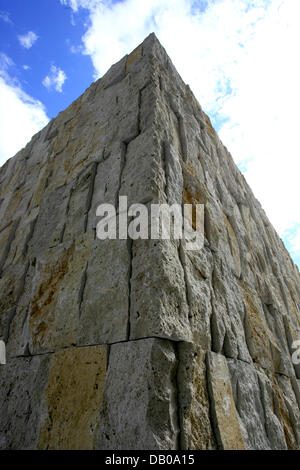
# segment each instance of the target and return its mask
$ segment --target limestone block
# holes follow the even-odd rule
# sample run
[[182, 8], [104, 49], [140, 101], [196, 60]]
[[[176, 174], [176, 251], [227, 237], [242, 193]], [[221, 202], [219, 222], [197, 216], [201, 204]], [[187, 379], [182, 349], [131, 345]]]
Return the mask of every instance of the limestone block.
[[121, 172], [122, 172], [124, 148], [120, 142], [116, 142], [109, 150], [109, 152], [104, 161], [100, 162], [97, 166], [93, 187], [93, 192], [91, 196], [91, 203], [88, 215], [87, 228], [89, 230], [94, 229], [100, 219], [95, 215], [98, 206], [105, 203], [113, 204], [116, 208], [119, 189]]
[[134, 63], [142, 58], [142, 45], [139, 45], [138, 47], [131, 52], [132, 53], [128, 55], [126, 59], [126, 66], [125, 70], [126, 74], [130, 72], [132, 67]]
[[[149, 62], [144, 60], [143, 62], [147, 72], [147, 76], [139, 70], [137, 72], [135, 75], [135, 81], [139, 87], [140, 112], [139, 115], [139, 130], [143, 132], [152, 127], [156, 124], [158, 106], [159, 94], [158, 88], [159, 86], [158, 82], [157, 73], [149, 69]], [[149, 77], [151, 77], [151, 81], [149, 81]], [[146, 83], [143, 85], [144, 81]], [[139, 65], [142, 66], [142, 63]]]
[[15, 230], [11, 239], [11, 241], [5, 262], [2, 269], [5, 269], [9, 267], [13, 264], [19, 263], [25, 263], [27, 254], [28, 244], [32, 236], [34, 228], [37, 218], [39, 212], [39, 208], [38, 206], [33, 209], [29, 211], [20, 219], [15, 224]]
[[179, 361], [177, 377], [178, 391], [178, 399], [180, 407], [180, 448], [183, 450], [199, 450], [216, 449], [216, 444], [210, 418], [210, 406], [208, 394], [208, 389], [205, 353], [199, 346], [192, 343], [181, 342], [178, 346], [178, 355]]
[[270, 373], [267, 374], [260, 369], [257, 371], [261, 393], [261, 399], [264, 410], [266, 432], [271, 445], [271, 448], [277, 450], [285, 450], [288, 448], [285, 436], [289, 437], [287, 433], [289, 431], [286, 420], [282, 417], [282, 410], [280, 410], [280, 400], [281, 402], [279, 392], [275, 390], [274, 385], [276, 386], [274, 378]]
[[16, 227], [14, 224], [10, 223], [4, 227], [0, 232], [0, 271], [2, 270], [5, 264], [10, 247], [10, 245], [15, 233]]
[[[1, 183], [0, 196], [1, 198], [5, 198], [9, 195], [12, 196], [18, 188], [23, 186], [25, 182], [26, 168], [26, 163], [27, 145], [26, 148], [17, 153], [15, 157], [8, 160], [8, 161], [5, 165], [6, 168], [5, 177]], [[1, 219], [1, 225], [2, 223], [2, 217]], [[28, 148], [30, 145], [28, 143]]]
[[169, 143], [165, 142], [164, 144], [165, 162], [166, 186], [166, 192], [167, 200], [169, 205], [176, 204], [182, 204], [183, 198], [183, 175], [181, 166], [180, 162], [180, 158], [178, 154], [173, 147]]
[[104, 85], [104, 88], [108, 88], [122, 80], [125, 76], [125, 69], [127, 60], [127, 56], [123, 58], [111, 67], [107, 73], [103, 76], [102, 81]]
[[112, 345], [110, 349], [109, 364], [104, 390], [100, 421], [100, 429], [96, 445], [97, 449], [157, 450], [162, 449], [176, 449], [179, 436], [179, 429], [177, 420], [176, 377], [177, 361], [173, 344], [166, 340], [150, 338], [142, 340], [122, 343]]
[[88, 261], [85, 277], [85, 281], [80, 312], [80, 319], [77, 340], [78, 344], [95, 344], [109, 343], [126, 340], [128, 335], [129, 301], [130, 257], [127, 240], [100, 240], [96, 238], [93, 244]]
[[[164, 95], [163, 93], [159, 93], [155, 108], [156, 126], [159, 129], [164, 133], [164, 139], [167, 133], [167, 141], [174, 149], [177, 154], [182, 158], [182, 148], [181, 143], [180, 130], [178, 118], [175, 113], [170, 106], [167, 99], [162, 99]], [[159, 75], [160, 85], [161, 83], [161, 75]]]
[[274, 369], [277, 372], [285, 375], [289, 377], [294, 376], [294, 370], [292, 362], [289, 348], [286, 336], [284, 322], [283, 317], [281, 313], [280, 308], [271, 303], [271, 304], [263, 304], [266, 320], [271, 334], [269, 334], [269, 339], [272, 353]]
[[298, 450], [300, 441], [300, 412], [296, 394], [292, 385], [290, 378], [277, 374], [275, 380], [276, 385], [274, 386], [275, 392], [278, 398], [278, 414], [283, 422], [288, 449]]
[[246, 445], [242, 429], [239, 420], [233, 397], [229, 372], [226, 360], [224, 356], [212, 352], [208, 352], [207, 358], [209, 395], [211, 401], [213, 425], [218, 445], [221, 449], [228, 450], [244, 450]]
[[6, 200], [3, 205], [3, 209], [6, 209], [3, 213], [1, 220], [1, 226], [3, 227], [9, 223], [25, 215], [28, 205], [32, 197], [32, 184], [29, 188], [24, 184], [18, 186], [12, 191], [5, 196]]
[[36, 261], [34, 259], [26, 265], [26, 269], [20, 286], [18, 300], [12, 309], [8, 324], [6, 344], [7, 357], [12, 357], [28, 355], [30, 353], [29, 348], [29, 344], [31, 337], [28, 314], [30, 303], [32, 299], [32, 289], [35, 272], [35, 267]]
[[45, 195], [41, 202], [39, 213], [34, 229], [33, 235], [28, 246], [30, 256], [39, 256], [47, 249], [57, 245], [61, 242], [64, 229], [65, 221], [70, 194], [70, 186], [64, 185], [55, 189], [52, 193]]
[[230, 246], [234, 264], [234, 274], [239, 278], [241, 275], [241, 268], [240, 253], [238, 241], [234, 231], [227, 217], [223, 214], [224, 219], [227, 227]]
[[135, 240], [133, 244], [132, 274], [131, 279], [130, 326], [130, 338], [133, 339], [154, 336], [187, 341], [191, 340], [191, 333], [189, 319], [189, 311], [183, 270], [178, 253], [178, 242], [170, 240]]
[[63, 234], [63, 241], [76, 238], [78, 235], [82, 235], [86, 229], [88, 213], [90, 207], [94, 186], [95, 175], [97, 166], [96, 163], [92, 163], [78, 175], [71, 188], [70, 197], [68, 203], [65, 228]]
[[67, 242], [49, 250], [36, 261], [35, 272], [32, 281], [32, 299], [29, 307], [28, 318], [30, 333], [30, 351], [35, 354], [47, 351], [52, 351], [58, 348], [70, 346], [76, 343], [77, 330], [78, 328], [81, 290], [87, 261], [90, 256], [93, 234], [90, 232], [72, 242]]
[[18, 301], [22, 292], [24, 281], [24, 277], [26, 273], [26, 263], [21, 264], [13, 264], [3, 271], [0, 280], [0, 290], [1, 294], [0, 305], [0, 336], [7, 341], [9, 335], [10, 325], [11, 322], [16, 310]]
[[260, 301], [254, 291], [253, 291], [244, 283], [242, 285], [243, 297], [246, 309], [245, 324], [245, 331], [250, 354], [254, 362], [258, 363], [263, 367], [273, 371], [278, 371], [282, 362], [282, 349], [276, 338], [272, 333], [267, 324], [264, 312]]
[[[140, 97], [139, 99], [139, 94], [136, 89], [131, 89], [130, 84], [130, 75], [127, 75], [125, 79], [117, 85], [117, 94], [121, 94], [122, 104], [118, 108], [118, 113], [110, 113], [108, 121], [109, 121], [107, 128], [106, 138], [106, 142], [110, 144], [115, 141], [119, 141], [127, 143], [134, 139], [139, 133]], [[108, 95], [113, 94], [115, 100], [116, 90], [109, 89], [107, 91]]]
[[247, 449], [270, 449], [271, 445], [268, 438], [265, 427], [265, 414], [263, 404], [261, 400], [261, 392], [256, 370], [253, 365], [237, 360], [231, 359], [227, 359], [228, 368], [229, 368], [232, 390], [235, 403], [242, 428]]
[[71, 348], [56, 352], [51, 359], [49, 376], [43, 398], [40, 429], [37, 447], [43, 450], [47, 449], [64, 450], [93, 450], [97, 432], [101, 423], [99, 419], [106, 371], [106, 346], [92, 346], [81, 348]]
[[184, 266], [186, 287], [187, 291], [187, 296], [189, 308], [189, 317], [193, 340], [195, 343], [200, 345], [204, 350], [211, 349], [211, 325], [210, 323], [212, 311], [211, 298], [211, 283], [212, 257], [210, 252], [204, 248], [200, 251], [185, 250], [181, 248], [182, 260]]
[[212, 312], [211, 319], [212, 349], [216, 352], [223, 352], [227, 357], [234, 358], [239, 358], [247, 362], [252, 362], [248, 348], [247, 337], [244, 329], [245, 313], [240, 291], [238, 286], [230, 271], [222, 259], [214, 255], [214, 266], [212, 278]]
[[[49, 158], [49, 162], [40, 167], [39, 166], [39, 171], [37, 176], [37, 180], [33, 188], [32, 195], [32, 200], [31, 198], [28, 208], [28, 212], [38, 208], [45, 193], [49, 185], [49, 181], [53, 172], [54, 158]], [[59, 186], [59, 184], [56, 185]]]
[[[124, 165], [120, 182], [121, 183], [119, 195], [126, 195], [128, 198], [128, 206], [134, 203], [141, 203], [159, 199], [161, 201], [161, 194], [164, 188], [165, 182], [165, 177], [162, 165], [162, 159], [163, 143], [151, 129], [141, 134], [135, 139], [128, 144], [124, 158]], [[137, 160], [139, 163], [137, 166]]]
[[42, 399], [48, 378], [50, 357], [47, 355], [23, 358], [8, 359], [6, 365], [0, 365], [0, 400], [2, 412], [0, 414], [0, 449], [11, 449], [15, 450], [30, 449], [36, 448], [39, 433], [42, 410]]

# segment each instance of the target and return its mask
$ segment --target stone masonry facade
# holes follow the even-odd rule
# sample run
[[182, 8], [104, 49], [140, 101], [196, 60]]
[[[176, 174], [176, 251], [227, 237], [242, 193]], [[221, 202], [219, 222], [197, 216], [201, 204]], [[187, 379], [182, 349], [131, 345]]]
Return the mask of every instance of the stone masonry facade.
[[[151, 34], [140, 46], [113, 66], [80, 97], [54, 119], [0, 169], [0, 337], [6, 344], [7, 365], [0, 365], [0, 449], [300, 449], [300, 366], [292, 363], [293, 341], [300, 339], [299, 273], [279, 237], [188, 86], [184, 84], [155, 35]], [[128, 196], [128, 203], [205, 204], [205, 243], [201, 251], [187, 251], [181, 240], [99, 240], [96, 236], [96, 207], [105, 202], [117, 206], [121, 195]]]

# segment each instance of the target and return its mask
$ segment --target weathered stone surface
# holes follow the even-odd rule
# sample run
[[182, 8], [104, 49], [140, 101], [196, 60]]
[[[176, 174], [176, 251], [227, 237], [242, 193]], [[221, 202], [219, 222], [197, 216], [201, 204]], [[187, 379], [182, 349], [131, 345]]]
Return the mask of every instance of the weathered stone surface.
[[95, 344], [110, 343], [126, 340], [128, 336], [129, 304], [130, 255], [127, 240], [102, 240], [96, 239], [93, 243], [85, 274], [85, 278], [80, 311], [80, 316], [77, 339], [78, 344]]
[[109, 358], [109, 366], [106, 380], [100, 419], [101, 425], [96, 447], [102, 449], [176, 449], [179, 433], [177, 418], [176, 376], [177, 362], [173, 343], [166, 340], [149, 338], [143, 340], [133, 341], [112, 345]]
[[0, 376], [1, 380], [0, 391], [1, 414], [0, 421], [0, 449], [92, 449], [99, 424], [99, 416], [106, 370], [106, 346], [95, 346], [91, 347], [65, 349], [52, 354], [10, 359], [6, 366], [0, 365]]
[[210, 404], [208, 392], [208, 386], [206, 360], [206, 354], [199, 346], [192, 343], [179, 343], [178, 348], [178, 353], [179, 363], [177, 376], [180, 425], [181, 432], [180, 435], [180, 448], [186, 450], [200, 450], [215, 449], [217, 445], [215, 439], [211, 421], [210, 411]]
[[135, 240], [133, 244], [132, 251], [133, 255], [132, 264], [131, 289], [130, 318], [130, 340], [150, 336], [155, 336], [179, 340], [191, 340], [191, 333], [189, 319], [189, 312], [185, 288], [184, 273], [179, 256], [177, 242], [170, 240]]
[[271, 445], [266, 431], [264, 403], [262, 402], [260, 385], [255, 367], [251, 365], [238, 360], [231, 359], [227, 359], [227, 362], [229, 370], [233, 395], [237, 411], [246, 444], [247, 449], [270, 449]]
[[208, 386], [212, 409], [212, 419], [215, 433], [218, 444], [223, 450], [244, 450], [246, 446], [241, 426], [239, 420], [233, 397], [230, 379], [229, 372], [226, 360], [222, 355], [210, 352], [207, 357], [208, 375]]
[[[0, 169], [0, 339], [6, 342], [7, 364], [0, 366], [0, 448], [103, 449], [299, 449], [300, 395], [300, 365], [292, 362], [295, 341], [300, 339], [300, 292], [299, 273], [261, 207], [188, 86], [183, 82], [156, 36], [151, 34], [140, 46], [123, 58], [44, 128], [13, 158]], [[150, 211], [151, 203], [178, 204], [204, 205], [204, 245], [201, 250], [189, 251], [184, 240], [98, 239], [96, 209], [102, 203], [112, 203], [119, 215], [119, 196], [127, 196], [129, 205], [142, 202]]]
[[72, 242], [68, 242], [46, 252], [44, 257], [37, 261], [33, 282], [32, 299], [29, 309], [29, 325], [31, 336], [30, 348], [32, 352], [41, 352], [47, 350], [55, 350], [56, 348], [70, 346], [76, 343], [76, 338], [79, 320], [80, 298], [80, 291], [85, 267], [91, 250], [92, 238], [93, 234], [90, 232]]
[[36, 448], [39, 433], [42, 409], [42, 399], [48, 378], [50, 357], [48, 355], [23, 358], [9, 359], [6, 365], [0, 365], [0, 402], [1, 406], [0, 421], [0, 449], [32, 449]]
[[106, 372], [106, 345], [80, 348], [72, 348], [56, 352], [52, 357], [47, 386], [44, 395], [41, 424], [37, 448], [42, 449], [67, 449], [76, 450], [81, 449], [85, 450], [94, 448], [94, 443], [99, 425], [99, 415], [103, 392], [103, 388]]

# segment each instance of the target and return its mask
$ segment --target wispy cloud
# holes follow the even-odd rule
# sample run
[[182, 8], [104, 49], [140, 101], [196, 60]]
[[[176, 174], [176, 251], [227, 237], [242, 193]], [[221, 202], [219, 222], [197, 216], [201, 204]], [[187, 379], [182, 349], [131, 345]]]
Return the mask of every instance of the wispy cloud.
[[67, 78], [67, 77], [64, 71], [58, 67], [54, 65], [52, 65], [50, 69], [49, 74], [43, 79], [42, 84], [49, 90], [55, 89], [58, 92], [62, 92], [62, 88], [64, 83]]
[[10, 16], [9, 12], [4, 11], [0, 11], [0, 19], [7, 23], [12, 24], [13, 24], [10, 18]]
[[6, 76], [8, 69], [14, 64], [13, 60], [4, 53], [2, 52], [0, 52], [0, 76]]
[[2, 165], [7, 159], [11, 157], [19, 150], [26, 145], [32, 136], [46, 125], [49, 120], [44, 107], [42, 103], [25, 93], [16, 79], [10, 76], [9, 72], [13, 62], [9, 57], [4, 54], [0, 54], [0, 100], [1, 104], [0, 109], [0, 165]]
[[84, 52], [83, 51], [83, 46], [81, 45], [76, 45], [78, 46], [72, 45], [70, 47], [70, 51], [72, 54], [76, 54]]
[[75, 12], [77, 12], [80, 5], [78, 4], [80, 3], [76, 1], [78, 0], [60, 0], [60, 2], [62, 5], [70, 7]]
[[[83, 53], [90, 56], [95, 69], [95, 76], [100, 76], [117, 60], [132, 49], [152, 31], [156, 33], [185, 81], [189, 84], [204, 109], [212, 118], [221, 138], [244, 173], [256, 196], [260, 201], [272, 223], [282, 236], [300, 221], [299, 208], [299, 193], [300, 153], [297, 141], [300, 101], [300, 68], [297, 60], [300, 37], [299, 19], [300, 15], [300, 0], [213, 0], [201, 3], [201, 8], [196, 8], [197, 3], [192, 0], [125, 0], [115, 3], [103, 0], [61, 0], [62, 4], [70, 6], [74, 14], [84, 7], [89, 12], [90, 24], [82, 40], [84, 48]], [[299, 237], [295, 237], [294, 244], [300, 246]]]
[[300, 223], [294, 230], [292, 235], [290, 239], [291, 248], [291, 252], [298, 256], [300, 256]]
[[23, 48], [30, 49], [36, 41], [37, 41], [38, 37], [33, 31], [30, 31], [24, 35], [19, 35], [18, 37], [19, 41]]

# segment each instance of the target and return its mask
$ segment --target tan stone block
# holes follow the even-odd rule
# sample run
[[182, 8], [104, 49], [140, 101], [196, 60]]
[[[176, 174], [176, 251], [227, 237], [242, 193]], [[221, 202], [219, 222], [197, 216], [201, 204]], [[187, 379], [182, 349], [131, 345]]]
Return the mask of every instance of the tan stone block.
[[256, 295], [247, 287], [245, 283], [242, 283], [243, 297], [247, 313], [246, 322], [246, 336], [250, 354], [254, 362], [259, 364], [268, 369], [273, 369], [272, 351], [268, 339], [267, 339], [270, 332], [265, 321], [262, 310], [256, 302]]
[[126, 340], [128, 333], [129, 299], [130, 255], [127, 240], [100, 240], [97, 237], [93, 244], [88, 262], [86, 274], [86, 281], [82, 299], [80, 320], [78, 329], [77, 344], [96, 344], [110, 343]]
[[27, 245], [32, 235], [33, 230], [35, 222], [39, 212], [39, 208], [37, 205], [33, 210], [29, 212], [29, 210], [16, 226], [16, 229], [10, 245], [6, 260], [4, 265], [4, 269], [8, 268], [10, 265], [18, 263], [26, 263], [26, 257]]
[[0, 231], [0, 266], [4, 264], [6, 257], [7, 245], [11, 231], [13, 228], [13, 223], [9, 224]]
[[132, 65], [142, 57], [142, 45], [139, 45], [131, 54], [127, 56], [126, 65], [126, 74], [130, 72]]
[[32, 300], [29, 311], [29, 323], [32, 339], [32, 348], [35, 353], [53, 350], [58, 347], [66, 347], [76, 343], [79, 314], [80, 291], [87, 261], [90, 251], [91, 242], [94, 234], [90, 232], [72, 242], [65, 243], [49, 250], [37, 261], [36, 272], [33, 281], [33, 291]]
[[219, 354], [208, 352], [208, 377], [210, 397], [212, 406], [212, 412], [215, 431], [219, 446], [225, 450], [245, 450], [246, 446], [241, 426], [239, 420], [232, 392], [229, 372], [227, 363], [225, 357]]
[[241, 266], [240, 253], [238, 241], [234, 231], [228, 219], [224, 213], [223, 214], [223, 215], [227, 228], [229, 239], [231, 249], [231, 253], [233, 258], [234, 266], [234, 272], [237, 277], [240, 277], [241, 273]]
[[297, 404], [295, 395], [290, 382], [289, 378], [282, 376], [278, 376], [273, 375], [271, 379], [272, 381], [272, 386], [274, 393], [274, 398], [273, 400], [275, 411], [280, 421], [283, 428], [284, 434], [288, 449], [294, 450], [298, 450], [298, 447], [300, 435], [300, 412]]
[[90, 346], [92, 347], [72, 348], [55, 352], [51, 363], [48, 382], [44, 397], [43, 421], [39, 436], [38, 449], [77, 450], [81, 449], [86, 450], [94, 448], [94, 437], [99, 426], [99, 411], [102, 400], [103, 388], [106, 373], [107, 351], [107, 346]]
[[188, 450], [199, 450], [216, 449], [216, 444], [210, 419], [208, 389], [205, 359], [206, 355], [204, 351], [197, 345], [190, 343], [183, 342], [178, 345], [179, 357], [179, 362], [177, 375], [178, 393], [180, 408], [179, 412], [181, 433], [181, 449]]

